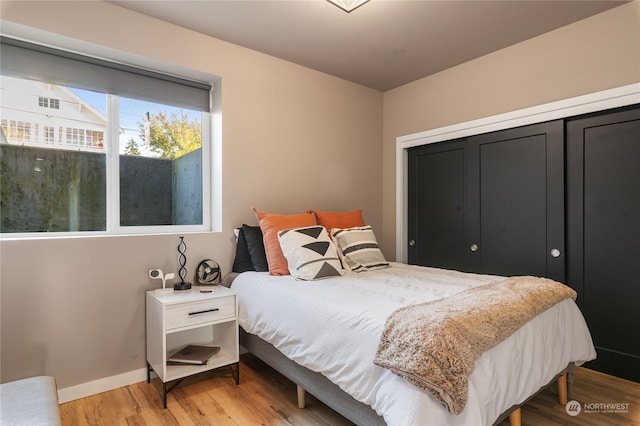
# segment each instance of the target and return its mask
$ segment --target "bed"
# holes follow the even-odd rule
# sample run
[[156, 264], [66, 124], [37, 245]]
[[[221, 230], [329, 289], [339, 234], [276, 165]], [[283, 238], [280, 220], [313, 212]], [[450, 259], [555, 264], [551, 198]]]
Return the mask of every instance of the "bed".
[[272, 214], [253, 209], [260, 226], [244, 225], [239, 229], [233, 271], [238, 273], [226, 282], [237, 292], [241, 345], [298, 385], [299, 406], [304, 406], [304, 391], [309, 392], [357, 425], [492, 425], [508, 416], [512, 425], [519, 424], [520, 406], [557, 378], [560, 403], [566, 403], [571, 370], [597, 356], [586, 323], [575, 302], [575, 292], [565, 285], [542, 278], [482, 275], [388, 262], [379, 248], [372, 227], [365, 224], [361, 209], [348, 212], [309, 211], [291, 215]]
[[238, 295], [241, 345], [350, 420], [359, 425], [387, 424], [392, 425], [436, 424], [441, 425], [488, 425], [495, 424], [559, 377], [565, 377], [574, 367], [595, 358], [596, 354], [585, 320], [572, 299], [564, 299], [533, 318], [504, 340], [481, 355], [468, 379], [468, 398], [460, 414], [453, 414], [433, 397], [390, 370], [373, 363], [388, 318], [402, 307], [449, 298], [471, 289], [502, 281], [505, 277], [472, 274], [391, 262], [387, 268], [359, 272], [347, 271], [345, 275], [310, 281], [297, 280], [290, 275], [275, 276], [265, 272], [245, 271], [233, 278], [232, 287]]

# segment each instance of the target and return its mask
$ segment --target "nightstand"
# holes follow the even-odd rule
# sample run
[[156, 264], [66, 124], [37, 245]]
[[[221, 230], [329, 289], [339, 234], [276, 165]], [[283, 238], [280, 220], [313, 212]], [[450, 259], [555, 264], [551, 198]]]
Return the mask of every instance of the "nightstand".
[[[147, 382], [150, 383], [151, 371], [155, 372], [163, 384], [163, 407], [166, 408], [166, 396], [183, 378], [196, 374], [226, 366], [231, 368], [237, 384], [239, 384], [239, 348], [237, 314], [237, 300], [235, 292], [225, 287], [196, 287], [189, 290], [166, 292], [147, 291], [146, 296], [146, 336]], [[167, 357], [188, 344], [220, 347], [220, 351], [212, 356], [206, 364], [198, 365], [185, 364], [167, 365]]]

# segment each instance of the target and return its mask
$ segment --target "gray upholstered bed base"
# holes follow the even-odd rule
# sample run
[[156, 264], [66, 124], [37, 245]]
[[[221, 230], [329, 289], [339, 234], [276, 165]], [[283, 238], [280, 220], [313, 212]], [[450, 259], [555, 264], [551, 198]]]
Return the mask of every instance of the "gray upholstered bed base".
[[[247, 350], [286, 377], [343, 416], [358, 425], [376, 426], [385, 424], [384, 420], [371, 407], [356, 400], [320, 373], [311, 371], [289, 359], [269, 343], [252, 334], [247, 333], [240, 326], [240, 344]], [[541, 388], [521, 404], [512, 407], [501, 415], [493, 425], [496, 425], [508, 417], [510, 413], [519, 408], [543, 390], [556, 381], [560, 375], [567, 374], [569, 400], [571, 398], [572, 374], [575, 370], [575, 365], [571, 363], [548, 384]]]
[[359, 425], [385, 425], [384, 420], [369, 406], [357, 401], [320, 373], [311, 371], [289, 359], [273, 346], [254, 335], [247, 333], [240, 326], [240, 345], [290, 380], [303, 388], [312, 395], [349, 420]]

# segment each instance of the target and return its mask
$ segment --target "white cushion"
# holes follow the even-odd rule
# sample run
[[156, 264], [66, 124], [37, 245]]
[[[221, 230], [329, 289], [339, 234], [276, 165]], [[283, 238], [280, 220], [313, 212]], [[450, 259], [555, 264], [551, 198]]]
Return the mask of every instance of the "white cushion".
[[371, 226], [367, 226], [361, 227], [357, 227], [345, 229], [333, 228], [330, 235], [336, 244], [344, 266], [355, 272], [361, 272], [365, 271], [385, 268], [389, 265], [379, 247], [374, 233]]
[[56, 384], [54, 378], [49, 376], [38, 376], [6, 383], [0, 384], [0, 425], [23, 426], [32, 426], [37, 425], [48, 426], [61, 425]]
[[282, 251], [287, 261], [290, 274], [296, 279], [305, 280], [314, 280], [342, 275], [346, 272], [342, 267], [335, 245], [330, 239], [326, 230], [323, 226], [312, 226], [284, 230], [279, 232], [278, 237]]

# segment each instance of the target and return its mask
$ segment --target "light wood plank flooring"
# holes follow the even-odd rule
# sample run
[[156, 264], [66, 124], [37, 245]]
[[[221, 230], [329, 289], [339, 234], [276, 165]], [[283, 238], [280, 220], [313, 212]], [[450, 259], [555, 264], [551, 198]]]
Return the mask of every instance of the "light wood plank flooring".
[[[100, 425], [156, 426], [173, 425], [315, 425], [346, 426], [352, 424], [311, 396], [307, 394], [307, 409], [298, 409], [296, 398], [296, 388], [294, 384], [250, 354], [244, 354], [241, 358], [241, 383], [237, 387], [232, 377], [222, 371], [207, 373], [185, 380], [168, 395], [166, 410], [162, 409], [161, 385], [158, 379], [153, 379], [151, 384], [142, 382], [100, 394], [62, 404], [60, 408], [63, 426]], [[564, 406], [558, 405], [554, 388], [545, 390], [523, 408], [522, 423], [527, 426], [594, 425], [640, 425], [640, 385], [579, 367], [575, 378], [573, 399], [583, 403], [629, 403], [629, 412], [625, 414], [593, 413], [582, 413], [575, 417], [567, 415]], [[499, 426], [509, 425], [507, 420]]]

